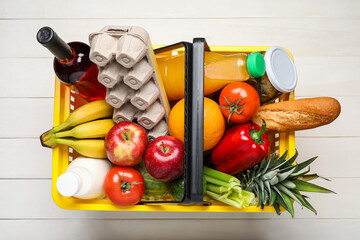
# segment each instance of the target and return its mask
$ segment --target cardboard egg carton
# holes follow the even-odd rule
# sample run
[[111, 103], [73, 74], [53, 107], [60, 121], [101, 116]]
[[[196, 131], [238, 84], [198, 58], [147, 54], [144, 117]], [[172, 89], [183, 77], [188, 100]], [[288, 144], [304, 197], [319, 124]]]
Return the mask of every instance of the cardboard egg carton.
[[90, 50], [90, 60], [96, 64], [99, 68], [98, 81], [107, 87], [106, 101], [114, 107], [113, 120], [117, 123], [123, 121], [131, 121], [135, 120], [148, 131], [148, 134], [151, 139], [168, 134], [168, 127], [167, 123], [170, 107], [161, 78], [152, 46], [148, 33], [142, 27], [128, 26], [106, 26], [98, 32], [92, 33], [89, 37], [91, 49]]

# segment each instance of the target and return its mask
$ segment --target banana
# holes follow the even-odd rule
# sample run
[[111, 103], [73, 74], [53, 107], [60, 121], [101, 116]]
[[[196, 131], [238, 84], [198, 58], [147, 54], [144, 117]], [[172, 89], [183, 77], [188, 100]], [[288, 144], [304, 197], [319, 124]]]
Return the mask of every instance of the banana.
[[55, 135], [56, 138], [70, 137], [79, 138], [77, 139], [92, 138], [101, 138], [105, 137], [108, 132], [115, 124], [112, 119], [101, 119], [103, 120], [98, 120], [81, 124], [69, 130], [61, 132], [57, 132]]
[[111, 118], [113, 113], [113, 107], [108, 104], [105, 100], [97, 100], [99, 101], [94, 101], [86, 104], [77, 109], [71, 113], [65, 122], [59, 125], [44, 133], [40, 137], [40, 139], [42, 146], [47, 147], [53, 148], [55, 145], [54, 141], [55, 137], [55, 133], [60, 131], [65, 130], [77, 125], [98, 119], [105, 118]]
[[94, 101], [86, 104], [77, 109], [69, 115], [69, 116], [65, 122], [53, 128], [50, 132], [52, 133], [56, 133], [62, 130], [65, 130], [71, 127], [84, 123], [98, 119], [105, 118], [111, 118], [113, 113], [113, 107], [108, 104], [105, 100], [97, 100], [99, 101]]
[[56, 139], [54, 140], [56, 144], [61, 144], [66, 145], [73, 148], [74, 149], [83, 156], [95, 158], [107, 158], [107, 154], [106, 153], [104, 144], [104, 140], [96, 139], [90, 139], [78, 140], [69, 138], [65, 138], [63, 139]]

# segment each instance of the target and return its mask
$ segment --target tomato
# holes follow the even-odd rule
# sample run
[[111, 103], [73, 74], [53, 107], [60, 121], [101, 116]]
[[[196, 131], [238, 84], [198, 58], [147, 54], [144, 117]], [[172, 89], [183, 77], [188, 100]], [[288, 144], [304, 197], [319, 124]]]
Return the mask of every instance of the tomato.
[[145, 188], [144, 180], [142, 175], [136, 170], [130, 167], [124, 167], [116, 166], [111, 168], [107, 174], [105, 178], [104, 186], [105, 192], [108, 197], [114, 204], [122, 206], [126, 206], [133, 205], [139, 202], [144, 194]]
[[242, 123], [246, 122], [250, 120], [255, 116], [259, 109], [260, 105], [260, 99], [258, 94], [256, 90], [250, 85], [244, 82], [233, 82], [224, 87], [220, 93], [219, 102], [223, 115], [230, 121], [237, 123]]

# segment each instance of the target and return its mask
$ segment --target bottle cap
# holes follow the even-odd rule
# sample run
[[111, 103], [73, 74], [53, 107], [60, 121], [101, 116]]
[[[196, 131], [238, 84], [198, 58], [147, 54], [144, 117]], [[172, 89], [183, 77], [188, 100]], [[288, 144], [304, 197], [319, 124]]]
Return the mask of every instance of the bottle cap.
[[66, 172], [58, 177], [56, 184], [57, 189], [60, 194], [66, 197], [70, 197], [75, 195], [78, 191], [80, 187], [80, 178], [76, 173], [70, 172]]
[[269, 80], [274, 87], [279, 91], [283, 93], [287, 93], [293, 91], [297, 84], [297, 74], [294, 62], [288, 52], [282, 48], [277, 46], [275, 46], [268, 49], [265, 54], [266, 72]]
[[263, 76], [265, 73], [265, 62], [263, 57], [261, 53], [252, 53], [248, 55], [247, 60], [247, 68], [251, 77], [256, 78]]
[[37, 41], [49, 50], [57, 59], [67, 61], [71, 61], [74, 56], [73, 52], [70, 46], [61, 39], [51, 27], [45, 26], [38, 31], [36, 37], [37, 37]]

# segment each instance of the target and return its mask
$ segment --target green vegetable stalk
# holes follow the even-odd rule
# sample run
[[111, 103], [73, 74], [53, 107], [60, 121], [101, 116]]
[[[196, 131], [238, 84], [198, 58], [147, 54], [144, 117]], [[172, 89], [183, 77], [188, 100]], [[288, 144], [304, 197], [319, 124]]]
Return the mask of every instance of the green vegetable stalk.
[[238, 208], [242, 208], [254, 205], [256, 202], [256, 198], [254, 193], [248, 191], [242, 190], [240, 181], [235, 177], [210, 168], [204, 167], [204, 180], [205, 178], [204, 184], [206, 184], [206, 189], [205, 193], [210, 197], [214, 199], [227, 204]]
[[[238, 208], [242, 208], [250, 206], [256, 204], [256, 198], [254, 193], [243, 190], [240, 185], [240, 181], [235, 177], [210, 168], [204, 167], [203, 184], [203, 193], [216, 200]], [[182, 201], [184, 194], [184, 182], [183, 177], [181, 177], [172, 182], [171, 193], [174, 199], [178, 201]]]

